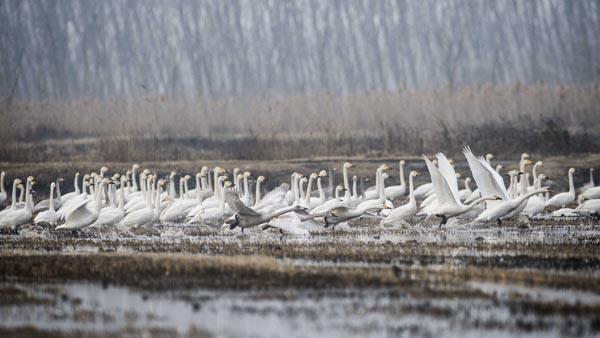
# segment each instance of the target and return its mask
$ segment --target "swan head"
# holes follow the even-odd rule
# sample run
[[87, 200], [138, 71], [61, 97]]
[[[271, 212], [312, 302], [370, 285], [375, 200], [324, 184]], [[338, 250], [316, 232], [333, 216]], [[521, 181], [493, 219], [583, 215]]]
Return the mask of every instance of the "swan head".
[[400, 166], [404, 166], [406, 162], [404, 161], [406, 160], [400, 160], [399, 162]]
[[104, 166], [102, 166], [100, 170], [100, 176], [104, 176], [107, 171], [109, 170], [108, 167]]
[[22, 184], [22, 180], [18, 178], [16, 178], [13, 182], [13, 184], [18, 185]]
[[516, 175], [521, 175], [524, 173], [518, 170], [511, 170], [506, 173], [506, 174], [510, 176], [511, 177], [518, 176]]
[[494, 156], [494, 155], [490, 153], [486, 154], [485, 158], [488, 162], [495, 157]]
[[470, 177], [466, 177], [465, 180], [465, 184], [469, 184], [471, 182], [471, 178]]
[[[358, 178], [355, 174], [352, 178], [353, 182], [356, 181], [358, 181]], [[387, 175], [386, 173], [385, 175]]]
[[496, 172], [500, 172], [503, 168], [504, 167], [500, 164], [499, 163], [496, 167]]
[[320, 177], [327, 177], [328, 175], [327, 171], [323, 170], [321, 170], [318, 175]]
[[573, 174], [577, 171], [576, 170], [575, 168], [570, 168], [568, 172], [570, 173], [568, 174]]
[[186, 175], [185, 174], [184, 179], [186, 182], [190, 180], [191, 178], [191, 176], [190, 175]]
[[383, 174], [382, 172], [382, 179], [384, 180], [390, 177], [389, 174], [388, 174], [384, 172]]
[[318, 177], [317, 173], [314, 173], [314, 172], [308, 177], [311, 179], [316, 179]]
[[227, 170], [223, 168], [219, 167], [218, 168], [218, 174], [221, 175], [226, 174], [227, 172]]
[[449, 157], [448, 162], [449, 164], [453, 166], [454, 164], [454, 160], [450, 158]]
[[349, 162], [345, 162], [343, 165], [343, 169], [346, 169], [354, 167], [354, 165], [353, 164]]
[[228, 188], [232, 186], [234, 184], [230, 181], [228, 180], [226, 181], [225, 181], [223, 185], [224, 185], [224, 188]]
[[522, 153], [521, 158], [521, 160], [524, 160], [530, 158], [530, 155], [527, 153]]
[[238, 174], [237, 177], [238, 181], [239, 181], [243, 180], [244, 176], [243, 174]]
[[300, 184], [303, 184], [307, 182], [309, 180], [305, 177], [302, 177], [300, 180]]
[[220, 176], [217, 178], [217, 182], [220, 184], [221, 184], [228, 178], [225, 176]]
[[55, 188], [55, 184], [53, 181], [50, 185], [50, 189], [54, 189]]
[[176, 177], [176, 173], [175, 171], [171, 171], [169, 175], [169, 179], [172, 179], [170, 180], [174, 179], [175, 175]]
[[434, 166], [437, 166], [438, 164], [438, 163], [437, 159], [434, 159], [431, 161]]
[[150, 170], [149, 169], [145, 169], [142, 171], [142, 175], [146, 176], [150, 174]]
[[233, 170], [233, 174], [236, 178], [241, 169], [237, 167], [236, 166]]
[[533, 163], [530, 159], [526, 159], [523, 161], [524, 165], [528, 166], [526, 165], [532, 165]]
[[537, 161], [534, 165], [534, 166], [539, 167], [543, 167], [543, 162], [541, 161]]
[[266, 177], [261, 175], [262, 176], [257, 177], [257, 182], [263, 183], [262, 182], [266, 181]]
[[132, 169], [132, 171], [134, 171], [140, 168], [140, 165], [138, 163], [134, 163], [136, 164], [133, 164]]
[[422, 175], [418, 172], [413, 170], [414, 171], [412, 171], [408, 174], [413, 177], [420, 176]]
[[338, 185], [336, 188], [336, 193], [341, 193], [345, 191], [346, 189], [342, 186]]
[[232, 230], [239, 225], [239, 216], [237, 213], [233, 215], [226, 219], [222, 227], [221, 226], [222, 229], [228, 227], [229, 227], [230, 230]]
[[244, 178], [248, 178], [248, 177], [252, 176], [252, 173], [249, 171], [245, 171], [243, 175], [244, 175]]

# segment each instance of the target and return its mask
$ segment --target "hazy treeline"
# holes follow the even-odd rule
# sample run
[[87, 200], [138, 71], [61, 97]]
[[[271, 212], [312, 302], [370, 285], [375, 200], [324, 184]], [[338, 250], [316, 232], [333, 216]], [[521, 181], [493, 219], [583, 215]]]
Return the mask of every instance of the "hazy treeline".
[[590, 83], [600, 81], [600, 3], [595, 0], [564, 1], [560, 0], [523, 1], [519, 0], [381, 0], [375, 1], [331, 0], [281, 1], [263, 0], [215, 1], [182, 0], [174, 1], [146, 0], [79, 0], [71, 1], [43, 0], [0, 1], [0, 97], [14, 96], [31, 99], [136, 97], [150, 95], [163, 95], [196, 99], [219, 96], [255, 95], [325, 91], [344, 92], [449, 86], [454, 87], [483, 83], [508, 84], [515, 82], [534, 84], [540, 81], [548, 83]]
[[549, 86], [545, 85], [529, 86], [516, 84], [511, 86], [474, 86], [457, 90], [373, 91], [344, 95], [317, 93], [283, 97], [237, 97], [193, 103], [161, 97], [150, 97], [132, 100], [87, 100], [64, 102], [15, 101], [13, 105], [21, 112], [17, 115], [4, 115], [2, 124], [13, 126], [3, 133], [0, 160], [21, 161], [63, 159], [136, 160], [213, 158], [254, 159], [289, 158], [316, 156], [376, 156], [400, 154], [416, 154], [442, 150], [456, 153], [463, 144], [476, 145], [482, 149], [505, 154], [526, 151], [547, 154], [600, 151], [600, 87], [595, 85]]

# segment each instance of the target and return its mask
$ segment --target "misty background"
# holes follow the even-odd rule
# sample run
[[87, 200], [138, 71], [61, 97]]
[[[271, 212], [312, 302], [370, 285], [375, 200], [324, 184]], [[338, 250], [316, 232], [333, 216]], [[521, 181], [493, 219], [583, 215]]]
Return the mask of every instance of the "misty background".
[[[120, 152], [123, 159], [139, 157], [153, 159], [207, 157], [258, 158], [411, 153], [435, 150], [493, 137], [488, 145], [507, 153], [533, 146], [549, 152], [597, 151], [600, 63], [600, 4], [596, 1], [267, 1], [19, 1], [1, 0], [0, 5], [0, 122], [6, 126], [0, 160], [18, 161], [53, 158], [80, 159], [79, 151], [106, 160]], [[500, 136], [509, 144], [497, 144]]]

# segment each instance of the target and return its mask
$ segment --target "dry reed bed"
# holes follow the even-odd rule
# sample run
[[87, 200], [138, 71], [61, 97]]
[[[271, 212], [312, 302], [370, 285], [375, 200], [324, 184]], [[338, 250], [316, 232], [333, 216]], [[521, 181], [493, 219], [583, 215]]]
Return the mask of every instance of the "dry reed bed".
[[477, 86], [454, 90], [439, 89], [395, 92], [374, 91], [337, 95], [321, 92], [275, 97], [236, 97], [185, 102], [163, 97], [152, 97], [102, 101], [84, 100], [65, 102], [31, 102], [15, 101], [8, 107], [1, 107], [0, 122], [7, 127], [1, 135], [0, 160], [6, 161], [91, 160], [108, 161], [198, 159], [263, 159], [323, 156], [385, 155], [414, 154], [442, 150], [456, 153], [462, 144], [477, 145], [486, 150], [504, 154], [511, 154], [525, 150], [548, 154], [600, 151], [597, 135], [599, 128], [600, 87], [593, 85], [550, 86], [543, 84], [528, 86], [515, 84], [511, 86]]

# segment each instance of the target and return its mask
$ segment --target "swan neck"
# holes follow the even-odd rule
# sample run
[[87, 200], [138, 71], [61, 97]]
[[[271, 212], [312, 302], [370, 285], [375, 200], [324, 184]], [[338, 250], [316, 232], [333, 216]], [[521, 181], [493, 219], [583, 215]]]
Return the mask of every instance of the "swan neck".
[[405, 183], [404, 172], [404, 165], [401, 161], [399, 164], [400, 186], [405, 186], [406, 182]]
[[258, 179], [256, 183], [255, 200], [255, 205], [260, 201], [261, 197], [261, 192], [260, 187], [261, 183]]
[[11, 207], [13, 207], [15, 206], [17, 201], [16, 200], [16, 195], [17, 185], [14, 181], [13, 183], [12, 192], [12, 198]]
[[343, 166], [343, 174], [344, 188], [347, 189], [348, 192], [350, 188], [349, 184], [348, 175], [348, 170], [346, 166]]
[[414, 194], [414, 179], [412, 175], [409, 175], [409, 203], [416, 203], [416, 200]]
[[310, 202], [310, 199], [312, 191], [312, 186], [314, 179], [312, 176], [309, 179], [306, 191], [305, 198], [305, 204], [308, 206]]
[[[593, 170], [591, 168], [589, 171], [590, 180], [590, 184], [591, 186], [595, 186], [594, 178], [593, 174]], [[3, 182], [2, 185], [3, 187]]]
[[319, 198], [322, 202], [323, 201], [325, 200], [325, 194], [322, 188], [322, 181], [321, 177], [318, 177], [317, 180], [317, 187], [319, 194]]
[[569, 182], [569, 193], [573, 195], [575, 194], [575, 191], [573, 179], [573, 173], [569, 171], [569, 176], [568, 174]]
[[51, 211], [55, 211], [54, 204], [54, 197], [53, 199], [54, 193], [54, 187], [52, 186], [51, 185], [50, 190], [49, 208]]
[[80, 189], [78, 185], [78, 179], [79, 175], [77, 173], [74, 178], [74, 187], [76, 194], [79, 194], [80, 193]]
[[5, 189], [4, 185], [5, 177], [5, 172], [2, 172], [0, 175], [0, 192], [4, 193], [6, 192]]

